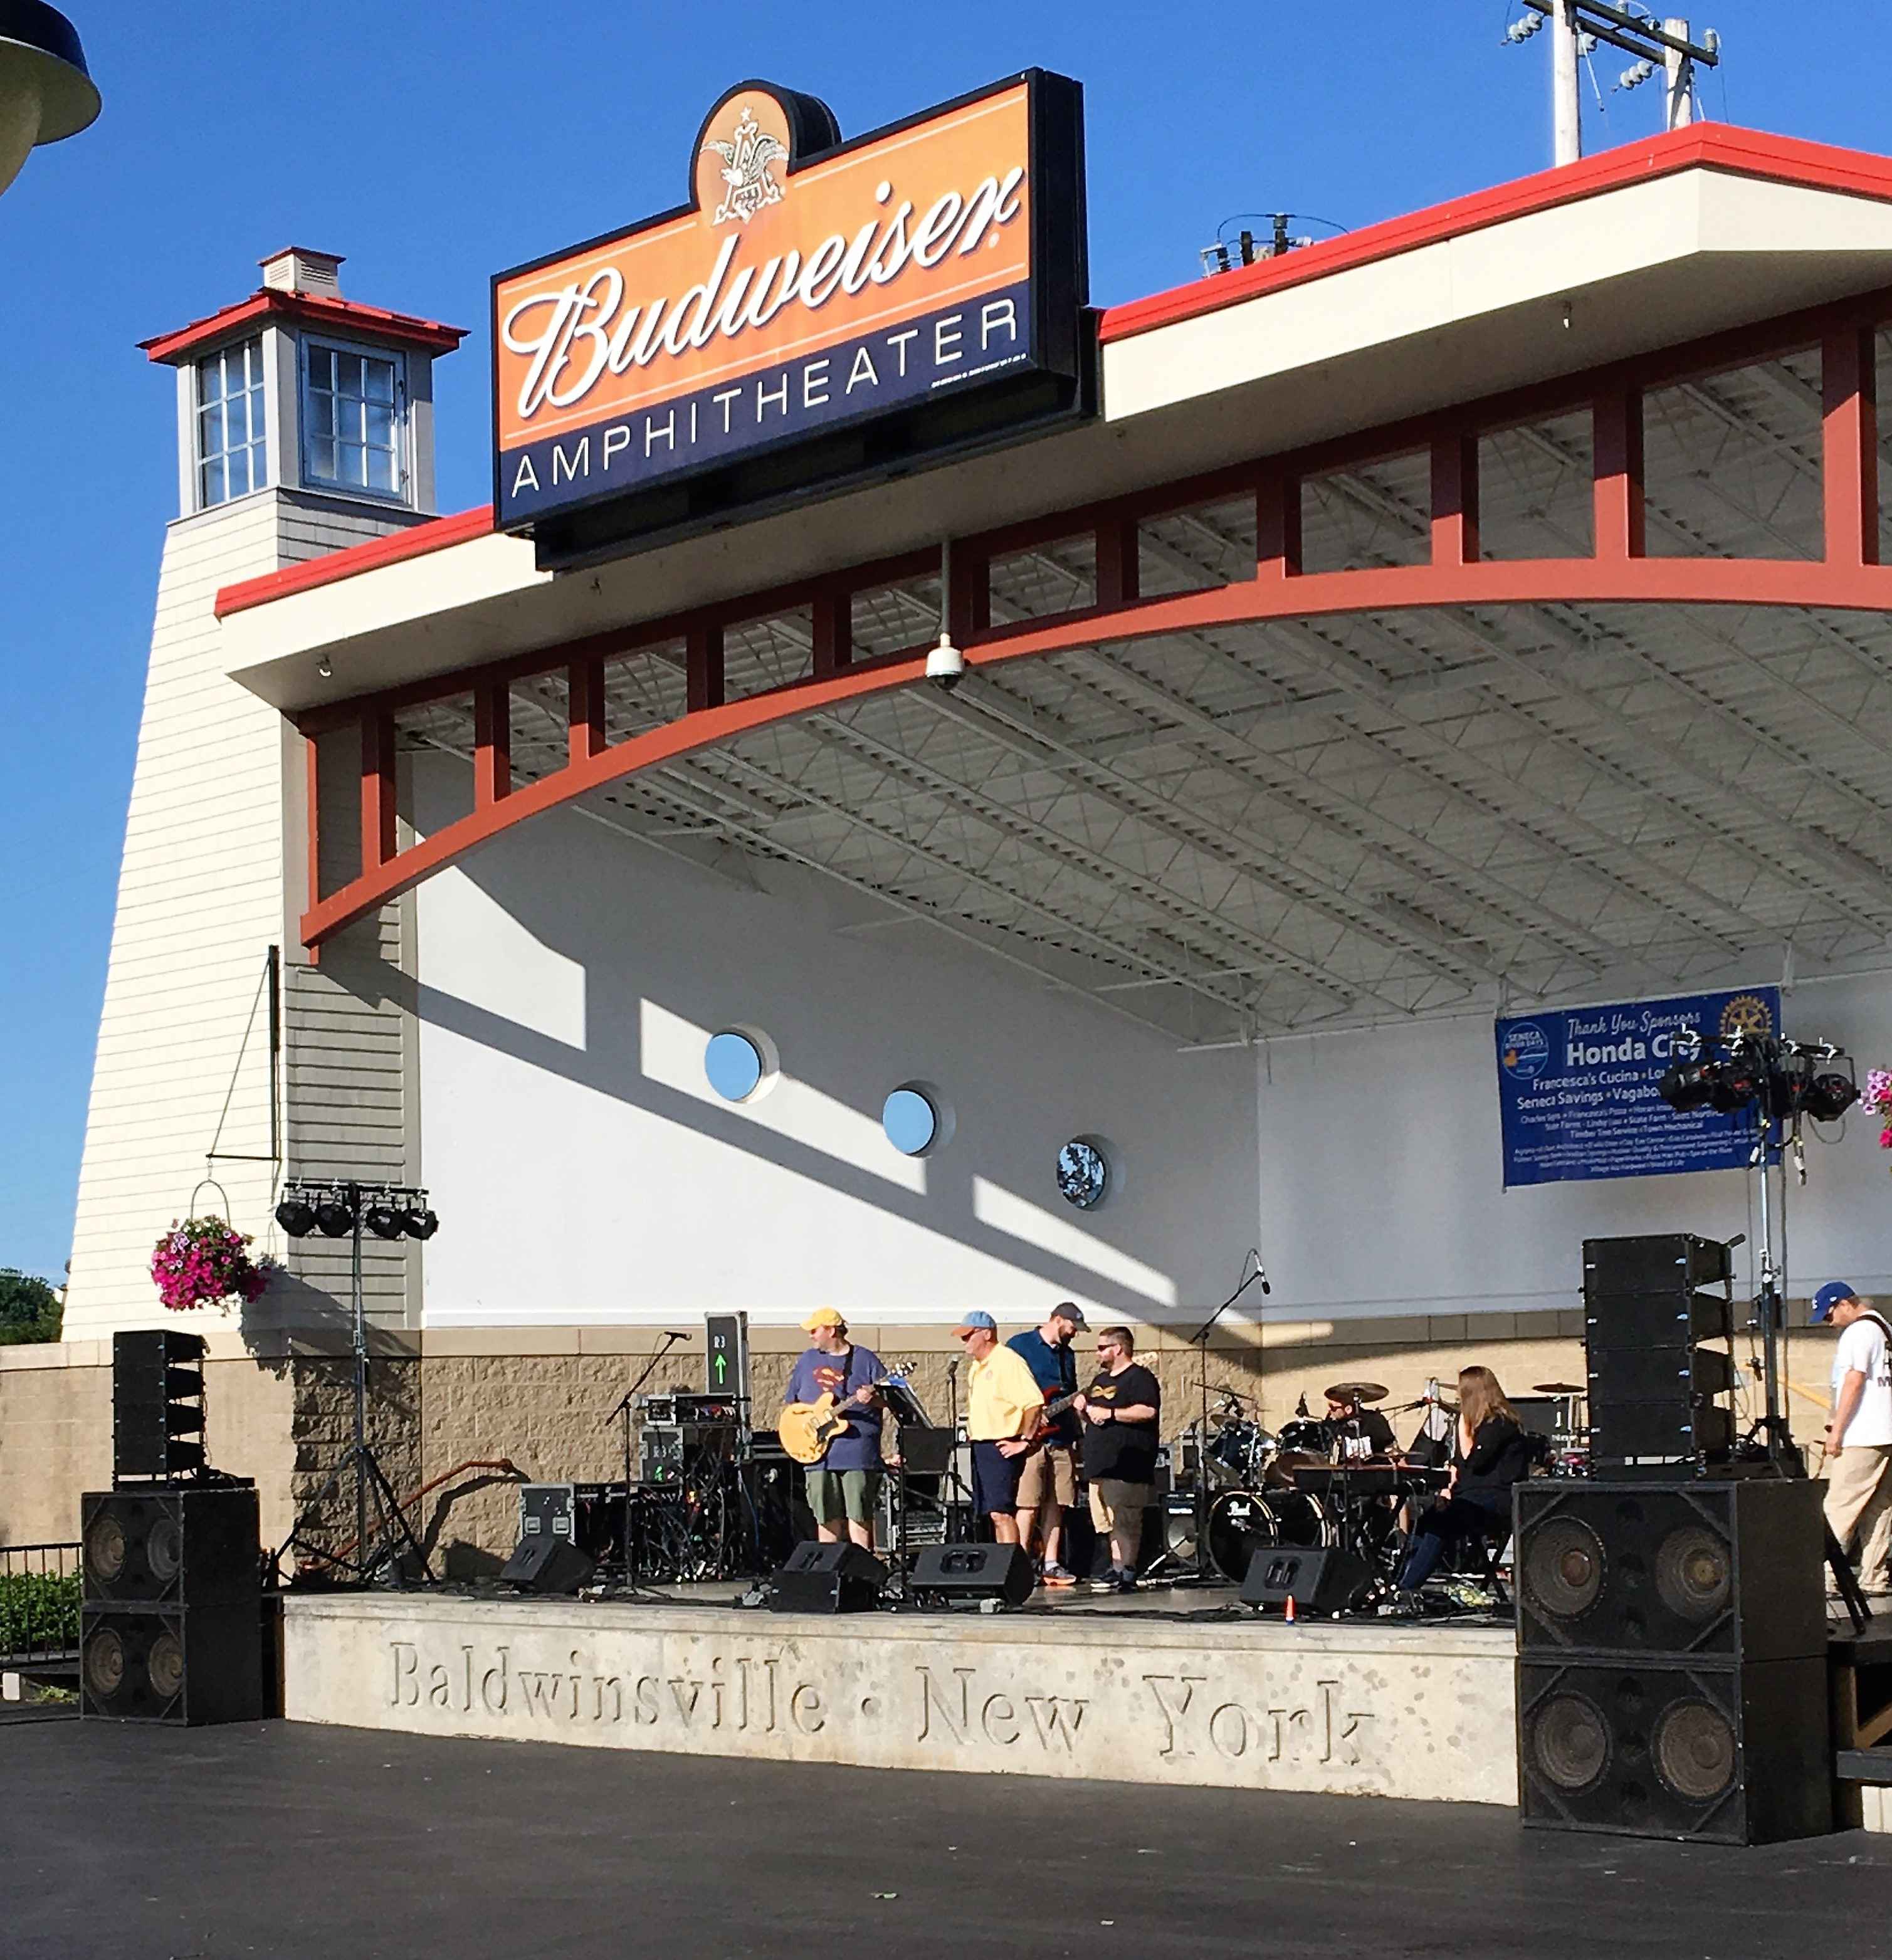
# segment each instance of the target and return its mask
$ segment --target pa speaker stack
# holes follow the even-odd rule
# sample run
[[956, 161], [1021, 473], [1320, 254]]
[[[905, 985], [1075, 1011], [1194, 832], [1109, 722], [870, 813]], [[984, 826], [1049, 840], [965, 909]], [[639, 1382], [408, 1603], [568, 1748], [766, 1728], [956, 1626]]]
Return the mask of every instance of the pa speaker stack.
[[1726, 1288], [1731, 1268], [1725, 1246], [1687, 1233], [1588, 1239], [1583, 1246], [1591, 1464], [1594, 1475], [1610, 1477], [1689, 1475], [1729, 1459], [1734, 1446], [1732, 1308]]
[[119, 1331], [113, 1336], [113, 1478], [119, 1484], [129, 1478], [170, 1478], [200, 1473], [205, 1467], [202, 1363], [206, 1345], [202, 1338], [179, 1329]]
[[177, 1488], [124, 1488], [81, 1497], [81, 1546], [84, 1586], [81, 1616], [81, 1713], [86, 1716], [193, 1724], [260, 1719], [264, 1712], [261, 1657], [260, 1555], [256, 1495], [253, 1487], [226, 1484]]
[[1832, 1829], [1820, 1487], [1801, 1480], [1753, 1479], [1676, 1483], [1539, 1481], [1518, 1485], [1515, 1494], [1518, 1645], [1518, 1739], [1523, 1820], [1532, 1826], [1750, 1844], [1817, 1834]]

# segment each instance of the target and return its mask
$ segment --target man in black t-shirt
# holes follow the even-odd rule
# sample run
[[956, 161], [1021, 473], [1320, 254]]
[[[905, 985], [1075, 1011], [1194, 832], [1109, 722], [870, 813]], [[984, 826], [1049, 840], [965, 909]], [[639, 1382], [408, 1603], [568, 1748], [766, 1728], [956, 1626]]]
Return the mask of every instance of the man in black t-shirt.
[[1160, 1428], [1160, 1388], [1154, 1373], [1134, 1362], [1134, 1339], [1127, 1327], [1113, 1326], [1100, 1329], [1097, 1336], [1098, 1376], [1075, 1406], [1084, 1418], [1083, 1454], [1092, 1517], [1098, 1532], [1109, 1538], [1112, 1564], [1102, 1586], [1121, 1592], [1134, 1591], [1143, 1510], [1152, 1498]]

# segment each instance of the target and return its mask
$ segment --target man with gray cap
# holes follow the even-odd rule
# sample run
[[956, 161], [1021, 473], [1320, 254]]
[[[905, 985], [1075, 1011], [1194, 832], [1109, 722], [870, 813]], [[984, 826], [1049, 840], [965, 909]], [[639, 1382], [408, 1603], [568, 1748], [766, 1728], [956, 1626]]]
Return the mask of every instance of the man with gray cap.
[[1892, 1328], [1849, 1284], [1836, 1280], [1821, 1287], [1814, 1297], [1810, 1317], [1815, 1323], [1830, 1323], [1839, 1330], [1833, 1366], [1833, 1416], [1826, 1430], [1826, 1522], [1843, 1548], [1857, 1536], [1860, 1545], [1859, 1577], [1862, 1590], [1881, 1596], [1892, 1590]]

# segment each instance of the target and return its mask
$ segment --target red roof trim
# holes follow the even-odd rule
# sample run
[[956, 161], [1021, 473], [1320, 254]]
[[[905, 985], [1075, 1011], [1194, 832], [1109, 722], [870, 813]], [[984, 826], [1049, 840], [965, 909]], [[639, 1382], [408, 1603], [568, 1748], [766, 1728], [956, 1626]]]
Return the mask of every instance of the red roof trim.
[[1524, 215], [1697, 166], [1892, 202], [1892, 158], [1711, 123], [1702, 123], [1378, 224], [1288, 254], [1106, 310], [1099, 320], [1099, 340], [1108, 343]]
[[137, 343], [153, 362], [174, 364], [236, 329], [272, 314], [314, 324], [367, 333], [443, 354], [455, 351], [468, 330], [349, 301], [322, 295], [262, 288], [247, 299], [175, 331]]
[[221, 588], [217, 595], [214, 609], [219, 619], [292, 593], [320, 587], [376, 568], [398, 562], [491, 534], [493, 530], [492, 507], [488, 505], [443, 517], [279, 571]]

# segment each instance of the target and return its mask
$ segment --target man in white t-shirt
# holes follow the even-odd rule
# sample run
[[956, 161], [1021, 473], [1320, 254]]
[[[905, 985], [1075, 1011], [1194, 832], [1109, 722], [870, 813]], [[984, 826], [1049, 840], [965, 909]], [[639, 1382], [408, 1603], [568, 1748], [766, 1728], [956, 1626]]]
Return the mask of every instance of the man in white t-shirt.
[[1859, 1578], [1865, 1592], [1884, 1596], [1892, 1590], [1892, 1327], [1846, 1282], [1829, 1281], [1815, 1293], [1810, 1318], [1840, 1329], [1833, 1367], [1833, 1418], [1826, 1430], [1826, 1520], [1842, 1547], [1848, 1547], [1856, 1534], [1860, 1545]]

